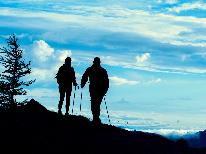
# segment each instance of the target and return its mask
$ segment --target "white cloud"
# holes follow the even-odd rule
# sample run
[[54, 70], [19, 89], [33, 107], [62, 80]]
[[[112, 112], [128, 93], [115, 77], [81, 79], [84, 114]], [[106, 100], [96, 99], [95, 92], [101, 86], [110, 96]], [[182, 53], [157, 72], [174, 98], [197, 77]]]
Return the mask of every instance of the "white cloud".
[[[34, 18], [40, 18], [43, 23], [42, 18], [46, 20], [45, 24], [51, 24], [53, 21], [62, 27], [60, 29], [68, 27], [69, 24], [73, 25], [86, 28], [94, 28], [100, 30], [106, 30], [112, 32], [127, 32], [145, 36], [149, 39], [151, 38], [157, 40], [161, 42], [173, 44], [179, 46], [185, 45], [189, 46], [191, 45], [199, 47], [206, 47], [206, 43], [198, 43], [194, 40], [188, 40], [188, 38], [179, 34], [181, 33], [188, 32], [192, 32], [193, 27], [206, 27], [206, 18], [201, 18], [184, 16], [177, 16], [160, 13], [152, 13], [144, 11], [136, 10], [131, 10], [126, 8], [120, 7], [115, 7], [109, 10], [105, 7], [100, 7], [80, 6], [77, 8], [73, 8], [73, 6], [68, 7], [76, 11], [75, 16], [72, 11], [64, 14], [38, 11], [34, 13], [34, 12], [17, 9], [13, 9], [3, 8], [0, 10], [0, 14], [6, 16], [11, 15], [17, 17], [26, 17], [31, 20]], [[127, 68], [133, 68], [143, 70], [161, 72], [168, 72], [181, 73], [181, 71], [186, 72], [192, 73], [195, 71], [196, 74], [199, 69], [199, 72], [205, 72], [205, 70], [198, 68], [180, 68], [159, 66], [148, 63], [151, 56], [150, 53], [145, 53], [145, 55], [138, 55], [136, 58], [135, 63], [124, 60], [126, 59], [120, 60], [116, 58], [107, 57], [103, 63], [106, 63], [112, 66], [121, 66]], [[30, 28], [27, 20], [27, 23], [18, 25], [24, 25]], [[51, 28], [56, 26], [46, 26], [44, 25], [40, 27], [47, 27]], [[39, 24], [32, 24], [32, 26], [39, 26]], [[53, 57], [49, 55], [42, 59], [47, 59], [48, 56]], [[63, 57], [58, 60], [62, 61]], [[79, 33], [74, 35], [79, 36]]]
[[4, 71], [2, 70], [4, 70], [6, 69], [2, 66], [4, 65], [0, 65], [0, 73]]
[[[0, 13], [3, 16], [9, 16], [7, 15], [18, 17], [25, 17], [32, 20], [34, 18], [40, 18], [40, 24], [31, 24], [28, 21], [20, 24], [26, 26], [24, 27], [39, 28], [49, 30], [63, 29], [68, 28], [68, 24], [84, 27], [83, 29], [88, 28], [92, 28], [111, 31], [112, 32], [126, 32], [143, 35], [154, 39], [158, 39], [160, 42], [164, 42], [168, 43], [173, 42], [186, 42], [187, 38], [179, 40], [179, 34], [182, 32], [187, 32], [191, 30], [191, 22], [195, 27], [195, 23], [196, 24], [204, 26], [206, 19], [202, 18], [188, 17], [187, 16], [181, 17], [159, 13], [152, 13], [140, 10], [133, 10], [122, 7], [118, 7], [116, 6], [111, 9], [111, 6], [109, 9], [106, 7], [76, 6], [69, 6], [67, 10], [73, 10], [67, 13], [63, 14], [58, 13], [38, 11], [34, 13], [34, 12], [16, 9], [1, 8]], [[8, 23], [1, 23], [8, 26], [14, 26], [13, 23]], [[49, 21], [43, 22], [45, 21], [41, 19], [46, 19]], [[54, 26], [49, 26], [52, 24], [57, 24]], [[184, 22], [186, 24], [180, 24]], [[65, 35], [59, 37], [65, 37]], [[43, 25], [40, 27], [39, 25]]]
[[146, 62], [150, 59], [151, 56], [150, 53], [144, 53], [144, 54], [136, 56], [136, 60], [138, 64], [142, 64]]
[[159, 78], [155, 80], [154, 79], [154, 83], [158, 83], [163, 81], [161, 80], [163, 79]]
[[103, 63], [109, 65], [114, 66], [118, 66], [119, 65], [118, 61], [116, 61], [113, 57], [109, 56], [104, 56], [102, 57], [101, 58]]
[[178, 0], [166, 0], [164, 1], [168, 4], [174, 4], [178, 3]]
[[123, 78], [115, 76], [109, 77], [109, 79], [116, 85], [126, 85], [124, 84], [129, 85], [135, 85], [139, 84], [139, 81], [130, 80]]
[[192, 3], [186, 3], [182, 4], [179, 6], [178, 6], [171, 8], [168, 9], [169, 11], [179, 13], [183, 11], [194, 10], [195, 9], [206, 10], [206, 4], [202, 2], [194, 2]]
[[34, 41], [32, 51], [34, 55], [36, 58], [36, 60], [38, 60], [43, 62], [47, 60], [53, 55], [54, 51], [54, 49], [49, 46], [44, 40], [40, 40], [38, 41]]
[[[139, 59], [143, 58], [142, 59], [144, 60], [138, 60], [143, 62], [145, 63], [137, 63], [137, 61], [136, 56], [134, 60], [131, 56], [124, 55], [124, 57], [113, 55], [109, 56], [105, 56], [97, 55], [102, 58], [102, 63], [111, 66], [116, 66], [124, 68], [139, 70], [141, 70], [151, 72], [171, 73], [178, 74], [202, 74], [206, 73], [206, 69], [204, 68], [203, 68], [188, 66], [182, 67], [184, 66], [169, 66], [157, 65], [153, 63], [150, 61], [149, 60], [151, 56], [150, 54], [146, 54], [146, 53], [138, 56]], [[79, 54], [80, 58], [79, 56], [78, 60], [81, 60], [81, 62], [85, 62], [92, 61], [93, 55], [94, 54], [89, 53], [88, 54], [81, 57], [84, 54]], [[197, 54], [202, 56], [205, 54], [201, 54], [199, 53]], [[188, 55], [187, 58], [190, 58], [190, 55]], [[179, 60], [182, 60], [181, 57], [182, 59], [181, 55]]]
[[45, 97], [58, 97], [58, 90], [54, 89], [56, 90], [53, 89], [43, 88], [35, 88], [31, 90], [26, 90], [28, 91], [27, 96], [32, 97], [38, 97], [36, 98]]
[[178, 0], [159, 0], [156, 2], [160, 3], [173, 4], [179, 3], [178, 2]]
[[159, 134], [170, 138], [170, 137], [173, 138], [181, 138], [186, 135], [193, 135], [201, 130], [190, 129], [192, 130], [180, 129], [156, 129], [154, 130], [143, 130], [146, 132]]
[[55, 79], [55, 76], [57, 72], [57, 69], [55, 68], [48, 69], [38, 68], [32, 68], [32, 72], [31, 74], [32, 78], [36, 79], [36, 81], [47, 81], [45, 82], [51, 81]]
[[147, 82], [149, 84], [156, 84], [162, 82], [162, 79], [160, 78], [156, 78], [158, 79], [154, 79]]
[[58, 58], [60, 62], [64, 62], [67, 57], [71, 57], [72, 55], [72, 54], [71, 50], [57, 50]]
[[183, 53], [180, 57], [181, 61], [185, 62], [189, 57], [190, 59], [190, 55], [184, 54]]
[[122, 59], [118, 56], [114, 55], [110, 56], [100, 56], [101, 60], [102, 58], [102, 63], [105, 64], [112, 66], [126, 66], [128, 64], [127, 60], [128, 60], [125, 56], [124, 54], [124, 59]]
[[[112, 122], [115, 126], [118, 126], [126, 128], [132, 130], [141, 130], [151, 128], [157, 128], [155, 129], [166, 128], [164, 129], [168, 128], [169, 125], [162, 121], [156, 117], [156, 113], [151, 113], [153, 112], [148, 113], [148, 112], [146, 113], [134, 111], [115, 110], [114, 111], [113, 109], [110, 113], [110, 115]], [[101, 113], [106, 115], [106, 111], [104, 111]]]
[[64, 62], [65, 58], [69, 56], [69, 57], [72, 56], [72, 51], [67, 49], [57, 50], [56, 50], [49, 45], [48, 43], [43, 40], [37, 40], [39, 41], [34, 41], [33, 45], [32, 46], [32, 51], [35, 57], [35, 60], [39, 61], [44, 62], [48, 60], [52, 60], [50, 59], [60, 62]]
[[[32, 46], [32, 51], [34, 56], [32, 57], [32, 61], [34, 64], [33, 68], [32, 69], [31, 78], [35, 78], [37, 82], [38, 81], [54, 81], [55, 77], [59, 67], [64, 63], [66, 57], [71, 56], [72, 56], [72, 54], [71, 50], [65, 49], [57, 50], [51, 47], [48, 43], [43, 40], [38, 40], [40, 41], [34, 41], [33, 45]], [[40, 63], [43, 62], [47, 62], [43, 64]]]

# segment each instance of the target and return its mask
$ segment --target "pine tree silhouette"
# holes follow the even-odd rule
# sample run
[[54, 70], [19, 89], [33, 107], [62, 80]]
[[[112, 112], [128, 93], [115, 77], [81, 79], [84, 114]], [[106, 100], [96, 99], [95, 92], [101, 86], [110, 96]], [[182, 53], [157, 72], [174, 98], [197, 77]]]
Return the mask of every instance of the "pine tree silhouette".
[[8, 47], [6, 48], [7, 47], [0, 48], [0, 55], [1, 53], [0, 59], [0, 63], [3, 67], [4, 71], [0, 74], [0, 105], [7, 108], [13, 109], [19, 104], [23, 102], [17, 102], [15, 98], [15, 96], [20, 95], [26, 95], [26, 90], [22, 87], [31, 85], [36, 80], [24, 81], [23, 82], [22, 77], [26, 76], [26, 75], [31, 73], [30, 62], [26, 63], [25, 62], [23, 58], [23, 51], [18, 43], [17, 44], [18, 40], [14, 34], [13, 35], [8, 38], [10, 39], [6, 39], [6, 40]]

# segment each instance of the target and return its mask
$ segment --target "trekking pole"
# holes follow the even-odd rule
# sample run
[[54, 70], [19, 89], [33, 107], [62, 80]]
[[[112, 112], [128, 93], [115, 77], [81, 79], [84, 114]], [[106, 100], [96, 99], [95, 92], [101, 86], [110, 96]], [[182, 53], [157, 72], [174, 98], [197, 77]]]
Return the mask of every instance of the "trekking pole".
[[75, 102], [74, 103], [75, 99], [76, 85], [75, 87], [74, 96], [73, 100], [72, 113], [73, 114]]
[[81, 89], [81, 94], [80, 107], [80, 114], [81, 112], [81, 107], [82, 109], [81, 104], [83, 96], [82, 91]]
[[107, 106], [105, 97], [104, 96], [104, 100], [106, 108], [108, 118], [109, 122], [110, 126], [111, 124], [111, 123], [109, 114]]

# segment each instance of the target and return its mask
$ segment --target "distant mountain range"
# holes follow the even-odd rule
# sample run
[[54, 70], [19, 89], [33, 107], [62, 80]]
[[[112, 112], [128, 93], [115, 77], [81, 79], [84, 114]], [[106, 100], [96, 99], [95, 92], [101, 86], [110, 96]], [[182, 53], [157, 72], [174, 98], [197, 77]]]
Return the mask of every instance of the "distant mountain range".
[[[173, 141], [159, 135], [151, 133], [146, 133], [138, 131], [128, 131], [114, 126], [102, 124], [100, 125], [96, 125], [87, 119], [81, 116], [70, 116], [58, 115], [57, 113], [49, 111], [43, 106], [34, 100], [32, 100], [24, 106], [18, 107], [16, 112], [10, 112], [2, 110], [0, 112], [0, 133], [1, 131], [0, 140], [0, 153], [39, 154], [54, 154], [74, 154], [128, 154], [206, 154], [206, 149], [202, 148], [206, 143], [206, 132], [200, 132], [200, 136], [199, 140], [190, 138], [187, 143], [183, 138], [176, 141]], [[188, 145], [194, 146], [192, 148]]]

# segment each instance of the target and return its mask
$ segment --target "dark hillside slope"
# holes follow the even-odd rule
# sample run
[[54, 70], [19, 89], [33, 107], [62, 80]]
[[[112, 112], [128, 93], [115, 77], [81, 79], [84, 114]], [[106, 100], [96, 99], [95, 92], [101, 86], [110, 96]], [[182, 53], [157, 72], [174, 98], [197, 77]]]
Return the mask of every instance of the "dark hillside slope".
[[132, 132], [108, 125], [101, 125], [97, 126], [87, 119], [80, 116], [72, 116], [66, 117], [53, 112], [49, 111], [37, 102], [33, 100], [23, 107], [19, 107], [16, 113], [11, 113], [4, 111], [0, 111], [0, 134], [1, 132], [0, 141], [0, 153], [31, 154], [54, 154], [52, 153], [61, 154], [111, 154], [178, 154], [187, 153], [200, 154], [205, 152], [200, 149], [189, 149], [185, 141], [173, 142], [159, 135], [149, 133], [137, 132]]
[[205, 148], [206, 150], [206, 130], [198, 132], [197, 133], [192, 135], [188, 138], [185, 139], [189, 142], [188, 143], [191, 147], [200, 148]]

